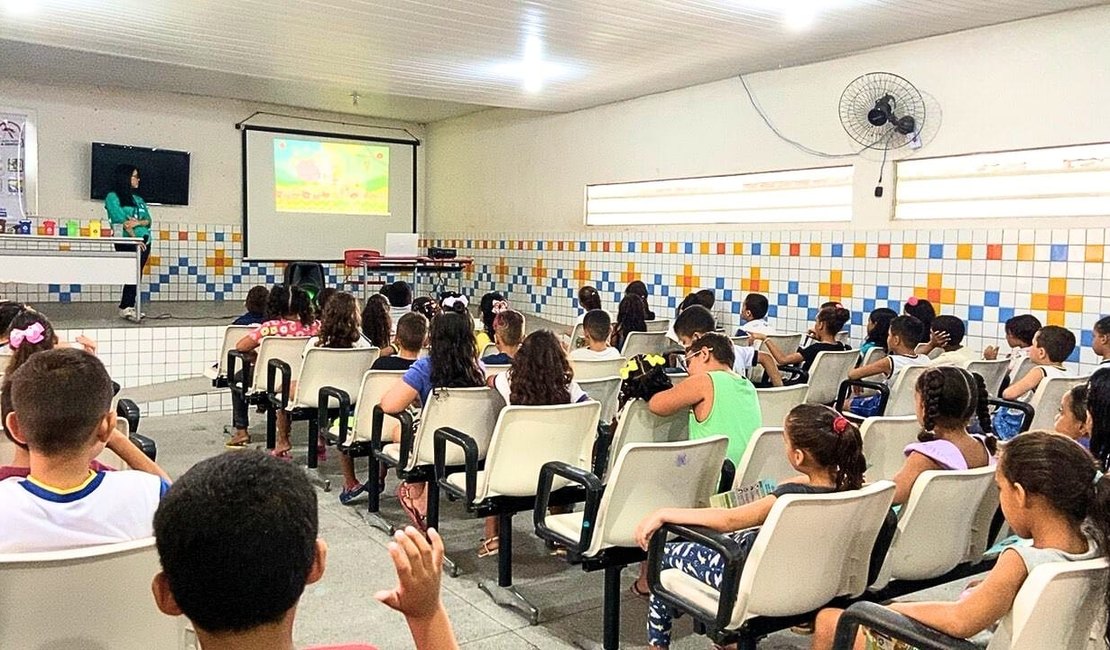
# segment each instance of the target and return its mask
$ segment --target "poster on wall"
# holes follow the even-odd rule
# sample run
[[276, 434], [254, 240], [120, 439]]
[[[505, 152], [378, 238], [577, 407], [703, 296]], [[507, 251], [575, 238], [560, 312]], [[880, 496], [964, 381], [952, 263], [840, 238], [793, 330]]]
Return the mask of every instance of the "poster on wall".
[[8, 230], [20, 219], [37, 215], [37, 136], [34, 111], [24, 109], [0, 107], [0, 218], [6, 222], [4, 230]]

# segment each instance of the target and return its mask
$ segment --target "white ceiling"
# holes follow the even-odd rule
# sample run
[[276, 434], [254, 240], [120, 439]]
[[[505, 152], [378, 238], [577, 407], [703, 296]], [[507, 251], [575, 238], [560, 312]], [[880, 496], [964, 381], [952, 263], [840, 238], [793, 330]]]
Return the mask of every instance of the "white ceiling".
[[[733, 75], [809, 63], [883, 45], [1097, 4], [1088, 0], [502, 0], [5, 0], [0, 20], [0, 74], [52, 82], [83, 83], [193, 93], [423, 122], [430, 122], [492, 106], [549, 111], [568, 111], [725, 78]], [[821, 6], [810, 30], [794, 31], [786, 26], [782, 7]], [[518, 69], [526, 56], [550, 71], [538, 92], [527, 92]], [[352, 106], [351, 92], [361, 95], [358, 106]]]

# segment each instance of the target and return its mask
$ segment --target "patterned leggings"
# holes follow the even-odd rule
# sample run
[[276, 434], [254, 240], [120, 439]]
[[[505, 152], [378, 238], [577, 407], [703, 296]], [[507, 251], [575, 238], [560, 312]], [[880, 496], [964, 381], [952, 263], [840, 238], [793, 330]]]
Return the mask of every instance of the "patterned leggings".
[[[719, 554], [702, 545], [692, 542], [673, 542], [666, 545], [663, 560], [663, 569], [677, 569], [714, 588], [719, 588], [724, 573], [724, 562]], [[666, 648], [670, 646], [670, 633], [672, 626], [672, 616], [663, 602], [653, 595], [650, 599], [647, 632], [650, 645]]]

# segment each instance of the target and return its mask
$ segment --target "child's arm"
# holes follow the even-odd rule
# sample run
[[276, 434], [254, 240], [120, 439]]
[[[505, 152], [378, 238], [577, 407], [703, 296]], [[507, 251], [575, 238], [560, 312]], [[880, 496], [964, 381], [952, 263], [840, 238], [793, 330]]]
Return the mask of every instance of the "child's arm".
[[757, 354], [757, 362], [763, 369], [772, 386], [782, 386], [783, 384], [781, 373], [773, 357], [769, 354], [760, 350]]
[[419, 396], [418, 392], [404, 381], [399, 379], [395, 383], [382, 397], [379, 404], [384, 412], [388, 414], [398, 414], [415, 401]]
[[874, 375], [881, 374], [889, 376], [893, 369], [893, 360], [888, 356], [882, 358], [867, 365], [855, 368], [849, 371], [847, 377], [852, 380], [863, 379]]
[[784, 365], [799, 364], [804, 362], [804, 357], [801, 353], [796, 351], [788, 354], [778, 349], [776, 344], [771, 340], [764, 338], [763, 347], [773, 358], [776, 363], [780, 365]]
[[1017, 593], [1027, 576], [1025, 565], [1018, 553], [1010, 549], [1003, 552], [996, 565], [981, 584], [968, 592], [964, 598], [955, 602], [894, 603], [889, 607], [943, 633], [960, 638], [967, 638], [985, 629], [997, 621], [1011, 609]]
[[925, 471], [939, 469], [939, 465], [923, 454], [916, 452], [911, 452], [906, 458], [903, 465], [893, 478], [896, 488], [893, 500], [893, 505], [903, 505], [907, 501], [918, 476]]
[[391, 590], [376, 592], [374, 598], [404, 615], [409, 626], [416, 650], [457, 650], [458, 646], [449, 620], [440, 598], [440, 587], [444, 550], [442, 539], [434, 528], [429, 529], [427, 542], [419, 531], [411, 526], [394, 534], [394, 541], [389, 544], [388, 549], [398, 576], [398, 585]]
[[661, 392], [652, 397], [648, 403], [649, 409], [653, 414], [660, 416], [669, 416], [695, 406], [701, 402], [712, 389], [712, 380], [707, 374], [692, 376], [673, 388]]
[[998, 346], [992, 346], [987, 346], [983, 351], [983, 358], [986, 360], [997, 360], [999, 350]]
[[646, 550], [654, 533], [665, 523], [702, 526], [723, 533], [731, 532], [760, 525], [764, 522], [776, 500], [776, 496], [768, 495], [754, 502], [734, 508], [662, 508], [647, 516], [639, 523], [635, 532], [635, 537], [640, 547]]
[[235, 346], [235, 350], [242, 352], [249, 352], [254, 350], [261, 345], [259, 341], [254, 339], [251, 334], [247, 334], [238, 341]]
[[1040, 382], [1045, 376], [1044, 371], [1039, 367], [1033, 367], [1027, 374], [1017, 381], [1010, 384], [1002, 393], [1002, 399], [1013, 400], [1020, 398], [1028, 392], [1036, 389]]
[[943, 348], [948, 345], [949, 339], [948, 333], [940, 330], [931, 330], [929, 339], [926, 343], [926, 348], [919, 352], [927, 355], [937, 348]]
[[133, 470], [140, 471], [158, 476], [168, 482], [172, 481], [170, 476], [153, 461], [148, 458], [142, 451], [117, 429], [111, 433], [106, 446], [122, 460]]

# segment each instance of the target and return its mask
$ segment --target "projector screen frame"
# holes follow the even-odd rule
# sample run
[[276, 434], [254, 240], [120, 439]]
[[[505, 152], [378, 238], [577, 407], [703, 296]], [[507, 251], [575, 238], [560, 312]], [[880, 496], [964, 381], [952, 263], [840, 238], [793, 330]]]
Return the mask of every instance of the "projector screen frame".
[[[250, 257], [248, 253], [248, 181], [247, 136], [248, 131], [312, 137], [344, 139], [354, 141], [413, 146], [412, 163], [412, 207], [411, 232], [415, 235], [418, 231], [418, 163], [416, 149], [422, 144], [418, 138], [406, 139], [290, 128], [247, 124], [240, 123], [235, 126], [241, 131], [242, 221], [242, 257], [244, 261], [261, 262], [286, 262], [291, 260], [271, 258]], [[342, 258], [336, 259], [310, 259], [298, 260], [326, 263], [344, 262]]]

